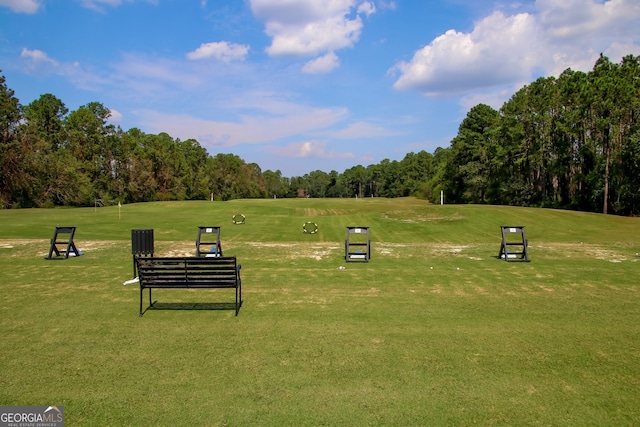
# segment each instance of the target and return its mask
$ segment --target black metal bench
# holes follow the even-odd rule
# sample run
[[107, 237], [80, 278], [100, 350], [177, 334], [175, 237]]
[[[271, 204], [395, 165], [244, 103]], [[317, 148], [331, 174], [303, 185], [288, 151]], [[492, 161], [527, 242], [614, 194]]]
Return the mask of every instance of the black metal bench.
[[225, 257], [140, 257], [136, 259], [140, 290], [140, 317], [144, 314], [142, 302], [144, 289], [149, 289], [150, 308], [154, 305], [151, 294], [151, 289], [174, 289], [178, 288], [195, 289], [207, 289], [230, 288], [235, 289], [235, 315], [237, 316], [242, 303], [240, 270], [242, 265], [237, 264], [235, 255]]

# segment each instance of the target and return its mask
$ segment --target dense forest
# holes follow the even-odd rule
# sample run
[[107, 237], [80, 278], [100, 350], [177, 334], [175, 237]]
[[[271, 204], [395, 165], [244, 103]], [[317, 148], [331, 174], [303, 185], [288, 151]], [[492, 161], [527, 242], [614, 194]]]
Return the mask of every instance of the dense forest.
[[615, 64], [602, 54], [589, 73], [567, 69], [558, 77], [540, 78], [516, 92], [498, 111], [484, 104], [473, 107], [459, 126], [458, 134], [447, 148], [439, 148], [434, 152], [409, 153], [400, 161], [386, 159], [366, 167], [358, 165], [341, 172], [312, 171], [303, 176], [283, 177], [281, 171], [261, 170], [259, 165], [247, 162], [232, 153], [211, 155], [195, 140], [180, 141], [165, 133], [147, 134], [136, 128], [125, 130], [107, 123], [111, 112], [99, 102], [92, 102], [71, 112], [55, 95], [46, 94], [27, 105], [22, 105], [0, 74], [0, 207], [5, 208], [70, 206], [94, 206], [97, 200], [110, 204], [164, 200], [217, 199], [284, 197], [399, 197], [412, 195], [438, 201], [442, 190], [448, 203], [475, 203], [554, 207], [626, 215], [638, 215], [640, 207], [640, 56], [628, 55]]

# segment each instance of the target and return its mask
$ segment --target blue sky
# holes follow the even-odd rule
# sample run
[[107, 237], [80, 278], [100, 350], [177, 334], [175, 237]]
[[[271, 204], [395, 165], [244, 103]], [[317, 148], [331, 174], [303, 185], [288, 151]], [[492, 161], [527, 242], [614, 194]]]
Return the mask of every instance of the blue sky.
[[147, 133], [165, 132], [182, 140], [194, 138], [211, 154], [233, 153], [265, 170], [280, 170], [285, 177], [300, 176], [315, 170], [342, 172], [354, 166], [401, 159], [409, 152], [448, 147], [467, 111], [480, 102], [498, 109], [517, 89], [541, 76], [557, 76], [566, 68], [589, 71], [601, 51], [616, 63], [626, 54], [640, 55], [640, 2], [636, 0], [533, 0], [505, 1], [471, 0], [0, 0], [0, 70], [24, 106], [48, 92], [62, 100], [70, 111], [95, 100], [111, 110], [110, 122], [126, 130], [135, 127]]

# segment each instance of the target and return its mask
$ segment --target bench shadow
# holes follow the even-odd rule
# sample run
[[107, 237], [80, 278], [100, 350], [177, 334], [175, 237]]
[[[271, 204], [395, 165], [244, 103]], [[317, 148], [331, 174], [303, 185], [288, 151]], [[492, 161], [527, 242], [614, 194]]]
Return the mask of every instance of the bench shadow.
[[[211, 311], [222, 310], [229, 310], [235, 312], [236, 308], [235, 302], [206, 303], [200, 302], [182, 302], [178, 303], [166, 302], [160, 302], [154, 301], [154, 303], [145, 309], [143, 313], [154, 310], [207, 310]], [[239, 306], [242, 307], [242, 301]]]

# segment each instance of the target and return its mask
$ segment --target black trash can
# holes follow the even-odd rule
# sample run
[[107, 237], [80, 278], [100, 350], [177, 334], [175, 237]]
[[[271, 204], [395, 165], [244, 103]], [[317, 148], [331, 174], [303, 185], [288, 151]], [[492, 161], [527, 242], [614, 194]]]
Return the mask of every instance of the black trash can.
[[154, 255], [154, 229], [132, 229], [131, 232], [132, 241], [133, 269], [134, 278], [137, 277], [136, 258], [141, 256], [150, 257]]

